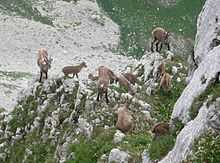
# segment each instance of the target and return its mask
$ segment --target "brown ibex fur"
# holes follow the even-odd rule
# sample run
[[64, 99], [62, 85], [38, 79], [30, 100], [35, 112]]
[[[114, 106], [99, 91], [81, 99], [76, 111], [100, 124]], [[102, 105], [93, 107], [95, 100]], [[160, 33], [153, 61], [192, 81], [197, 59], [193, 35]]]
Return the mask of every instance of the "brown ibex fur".
[[[160, 27], [156, 27], [152, 32], [153, 42], [152, 40], [151, 47], [151, 51], [154, 52], [153, 46], [156, 41], [156, 51], [159, 52], [161, 51], [163, 44], [167, 45], [168, 50], [170, 50], [169, 39], [168, 41], [169, 33], [170, 32], [168, 32], [164, 29]], [[158, 45], [159, 46], [160, 43], [160, 49], [159, 49]]]
[[131, 73], [122, 73], [122, 74], [131, 84], [135, 85], [135, 84], [137, 81], [137, 76]]
[[131, 84], [123, 75], [119, 74], [117, 77], [116, 81], [120, 83], [118, 84], [122, 87], [126, 87], [124, 88], [128, 89], [128, 92], [133, 95], [134, 95], [134, 92], [131, 86]]
[[48, 76], [48, 69], [50, 69], [51, 65], [52, 59], [48, 59], [48, 53], [46, 49], [44, 48], [40, 48], [38, 51], [38, 56], [37, 63], [40, 68], [40, 77], [39, 82], [43, 81], [42, 80], [43, 75], [44, 73], [47, 80]]
[[123, 132], [127, 132], [131, 130], [133, 125], [133, 118], [131, 114], [128, 109], [128, 104], [124, 104], [123, 106], [119, 107], [117, 111], [116, 110], [117, 118], [116, 128], [122, 131]]
[[165, 65], [163, 61], [159, 66], [157, 70], [157, 77], [161, 78], [160, 79], [160, 83], [159, 88], [161, 88], [161, 87], [165, 90], [169, 90], [171, 86], [171, 78], [170, 74], [165, 71]]
[[158, 122], [160, 123], [155, 124], [152, 129], [152, 133], [156, 134], [155, 135], [155, 137], [162, 136], [160, 135], [165, 135], [169, 133], [169, 128], [170, 128], [168, 123], [162, 122]]
[[66, 76], [70, 74], [74, 75], [73, 76], [74, 79], [75, 74], [78, 79], [78, 74], [82, 69], [84, 66], [86, 69], [87, 66], [85, 62], [83, 62], [79, 65], [75, 66], [65, 66], [62, 70], [62, 71], [64, 74]]
[[109, 102], [108, 97], [108, 89], [111, 79], [117, 80], [116, 79], [116, 77], [112, 71], [108, 68], [104, 66], [100, 66], [98, 69], [98, 90], [97, 101], [99, 101], [99, 97], [103, 98], [102, 97], [102, 95], [105, 94], [106, 102], [107, 103]]

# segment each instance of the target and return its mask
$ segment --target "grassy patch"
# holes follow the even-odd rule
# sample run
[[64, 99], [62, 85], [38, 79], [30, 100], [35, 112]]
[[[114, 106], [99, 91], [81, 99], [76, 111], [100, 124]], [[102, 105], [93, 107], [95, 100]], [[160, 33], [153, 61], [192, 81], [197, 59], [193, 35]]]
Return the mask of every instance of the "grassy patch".
[[190, 114], [191, 119], [194, 119], [197, 115], [199, 111], [199, 110], [205, 101], [206, 100], [208, 99], [208, 96], [212, 96], [211, 101], [208, 102], [210, 102], [214, 101], [216, 98], [220, 97], [220, 83], [218, 82], [217, 82], [213, 84], [208, 87], [199, 97], [195, 98], [195, 99], [191, 107]]
[[[48, 142], [42, 142], [38, 131], [36, 131], [26, 135], [22, 141], [20, 141], [16, 142], [13, 146], [10, 147], [10, 153], [11, 153], [10, 157], [7, 158], [6, 162], [22, 162], [24, 159], [26, 154], [26, 161], [24, 162], [34, 162], [43, 163], [49, 160], [53, 159], [52, 153], [55, 151], [55, 147]], [[27, 154], [27, 151], [29, 151], [29, 154]]]
[[202, 7], [204, 0], [179, 0], [175, 6], [168, 8], [162, 7], [152, 0], [149, 2], [145, 0], [98, 0], [98, 3], [117, 24], [119, 24], [121, 32], [120, 44], [119, 48], [122, 54], [126, 54], [134, 56], [139, 57], [143, 54], [143, 50], [152, 30], [156, 26], [160, 26], [164, 27], [170, 31], [183, 36], [193, 38], [195, 34], [196, 30], [196, 19]]
[[31, 124], [36, 116], [36, 112], [35, 112], [37, 108], [38, 103], [36, 101], [33, 96], [29, 96], [24, 102], [22, 106], [19, 106], [17, 107], [11, 112], [12, 118], [9, 122], [9, 126], [10, 126], [12, 132], [15, 132], [17, 128], [21, 128], [26, 126], [27, 124]]
[[156, 159], [160, 159], [166, 155], [173, 147], [175, 142], [175, 137], [171, 135], [164, 135], [157, 139], [153, 140], [149, 148], [149, 152], [150, 158], [154, 160]]
[[188, 161], [190, 161], [194, 163], [199, 163], [203, 162], [212, 163], [216, 163], [220, 162], [220, 135], [215, 135], [210, 132], [200, 138], [195, 144], [193, 148], [193, 154], [189, 156]]
[[32, 74], [24, 72], [17, 72], [13, 71], [9, 72], [5, 71], [0, 71], [0, 78], [7, 77], [11, 78], [13, 80], [24, 78], [31, 78], [32, 76]]
[[156, 118], [159, 121], [169, 121], [174, 105], [185, 87], [185, 85], [184, 81], [178, 82], [174, 80], [172, 83], [172, 87], [170, 91], [168, 92], [166, 92], [162, 90], [157, 90], [154, 96], [146, 96], [145, 99], [154, 109], [153, 113], [152, 111], [152, 116]]
[[21, 16], [22, 17], [36, 21], [38, 21], [44, 24], [47, 24], [52, 26], [53, 24], [52, 20], [48, 17], [41, 15], [41, 13], [36, 9], [38, 8], [33, 7], [33, 0], [9, 0], [5, 1], [0, 1], [0, 8], [1, 12], [5, 13], [5, 14]]
[[96, 163], [97, 161], [103, 154], [108, 153], [109, 153], [113, 146], [112, 142], [114, 133], [116, 131], [112, 130], [102, 130], [102, 132], [96, 132], [92, 139], [88, 140], [84, 138], [80, 138], [80, 142], [71, 146], [71, 152], [72, 150], [75, 154], [75, 159], [67, 162], [70, 163]]
[[139, 133], [141, 134], [135, 134], [127, 135], [124, 140], [121, 144], [120, 147], [125, 151], [129, 151], [131, 154], [133, 159], [137, 161], [141, 161], [141, 155], [144, 150], [144, 149], [148, 149], [152, 140], [151, 136], [149, 134], [141, 133], [143, 134]]

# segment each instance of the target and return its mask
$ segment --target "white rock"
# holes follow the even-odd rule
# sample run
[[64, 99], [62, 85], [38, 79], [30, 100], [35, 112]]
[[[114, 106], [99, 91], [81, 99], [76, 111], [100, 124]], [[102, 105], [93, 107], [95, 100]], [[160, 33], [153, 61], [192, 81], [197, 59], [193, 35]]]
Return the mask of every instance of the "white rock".
[[181, 78], [179, 76], [177, 79], [177, 82], [181, 82]]
[[142, 154], [142, 163], [152, 163], [152, 162], [149, 157], [149, 155], [145, 149], [144, 152]]
[[[216, 18], [217, 16], [219, 20], [220, 16], [220, 9], [219, 11], [220, 1], [218, 0], [206, 0], [204, 7], [198, 18], [197, 25], [197, 32], [195, 40], [195, 49], [194, 47], [195, 53], [195, 59], [197, 63], [201, 63], [202, 61], [206, 60], [206, 56], [208, 56], [212, 49], [210, 46], [212, 42], [212, 40], [216, 38], [217, 34], [219, 31], [219, 25], [220, 21], [216, 23], [215, 17]], [[217, 28], [217, 32], [216, 30]]]
[[167, 60], [172, 60], [174, 56], [174, 55], [171, 51], [167, 51], [166, 53], [167, 57]]
[[152, 120], [152, 119], [151, 115], [149, 111], [143, 110], [145, 111], [141, 111], [144, 115], [147, 120]]
[[78, 120], [78, 124], [79, 128], [83, 134], [89, 138], [91, 138], [93, 130], [93, 126], [89, 124], [86, 120], [87, 119], [84, 119], [80, 117]]
[[119, 130], [116, 130], [116, 132], [114, 136], [113, 142], [116, 144], [122, 142], [122, 141], [125, 136], [126, 135]]
[[130, 155], [127, 153], [116, 148], [115, 148], [113, 149], [112, 149], [109, 155], [108, 162], [109, 163], [113, 163], [111, 162], [118, 163], [128, 163], [130, 158]]
[[176, 66], [173, 66], [172, 69], [172, 73], [173, 75], [177, 74], [178, 70]]
[[[204, 56], [205, 58], [199, 65], [199, 66], [195, 71], [192, 77], [192, 78], [187, 86], [183, 91], [181, 95], [175, 104], [174, 107], [171, 118], [176, 120], [176, 118], [180, 120], [184, 123], [187, 123], [190, 119], [189, 112], [192, 104], [195, 98], [199, 96], [202, 92], [204, 92], [211, 82], [212, 81], [216, 79], [216, 75], [220, 70], [220, 54], [219, 56], [220, 51], [220, 47], [217, 47], [210, 51], [208, 55]], [[204, 84], [202, 81], [202, 77], [203, 79], [205, 75], [206, 82]]]
[[147, 87], [146, 92], [147, 95], [150, 96], [151, 96], [152, 92], [152, 88], [151, 87]]

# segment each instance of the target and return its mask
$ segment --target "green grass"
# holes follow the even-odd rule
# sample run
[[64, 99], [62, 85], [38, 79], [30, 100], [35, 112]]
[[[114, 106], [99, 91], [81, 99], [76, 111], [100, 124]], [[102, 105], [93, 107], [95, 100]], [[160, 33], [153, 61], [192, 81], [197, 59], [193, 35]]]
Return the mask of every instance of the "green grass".
[[163, 157], [173, 148], [175, 141], [175, 137], [171, 135], [165, 135], [163, 136], [162, 136], [152, 141], [152, 142], [149, 148], [149, 155], [152, 160], [154, 160], [159, 159], [159, 160]]
[[209, 103], [213, 101], [217, 98], [220, 97], [220, 83], [218, 82], [217, 82], [213, 84], [208, 87], [199, 97], [195, 98], [195, 99], [191, 107], [190, 114], [191, 119], [194, 119], [197, 115], [199, 111], [199, 110], [205, 101], [206, 100], [208, 99], [208, 96], [213, 96], [211, 97], [211, 101], [209, 101]]
[[210, 132], [208, 132], [199, 139], [195, 144], [193, 148], [193, 152], [192, 155], [189, 156], [188, 161], [190, 161], [194, 163], [200, 163], [204, 162], [211, 163], [219, 163], [220, 161], [220, 135], [215, 135]]
[[8, 77], [12, 79], [11, 80], [21, 79], [22, 78], [26, 78], [30, 79], [32, 76], [32, 74], [24, 72], [19, 72], [13, 71], [7, 72], [9, 71], [0, 71], [0, 78]]
[[72, 145], [70, 149], [72, 151], [75, 153], [75, 159], [73, 160], [68, 161], [68, 163], [96, 163], [97, 161], [103, 154], [107, 153], [111, 152], [110, 151], [113, 147], [113, 142], [112, 144], [113, 136], [115, 131], [113, 130], [101, 130], [103, 131], [98, 131], [92, 138], [88, 140], [88, 139], [82, 137], [79, 139], [80, 141], [79, 143], [75, 144]]
[[168, 92], [161, 90], [158, 89], [153, 96], [145, 96], [145, 98], [144, 100], [148, 102], [154, 109], [154, 110], [152, 113], [152, 117], [156, 118], [159, 121], [165, 121], [165, 122], [169, 121], [171, 114], [173, 110], [174, 105], [185, 87], [185, 85], [184, 81], [179, 82], [179, 83], [174, 80], [172, 80], [172, 85], [173, 85], [170, 91]]
[[132, 159], [137, 161], [141, 161], [141, 153], [146, 149], [148, 149], [151, 143], [152, 139], [151, 135], [150, 135], [146, 133], [138, 133], [140, 134], [135, 134], [127, 135], [124, 139], [122, 143], [120, 144], [120, 148], [125, 151], [129, 151], [132, 156]]
[[[22, 162], [23, 158], [24, 160], [24, 155], [26, 155], [26, 149], [28, 149], [33, 154], [28, 155], [26, 159], [26, 162], [33, 162], [44, 163], [48, 160], [53, 160], [53, 156], [50, 154], [53, 153], [55, 151], [55, 147], [48, 141], [46, 142], [42, 142], [40, 135], [38, 131], [36, 131], [26, 135], [22, 141], [17, 141], [10, 149], [10, 153], [11, 153], [10, 157], [7, 158], [6, 163], [17, 162]], [[53, 162], [55, 162], [54, 160]]]
[[30, 19], [36, 21], [38, 21], [44, 24], [47, 24], [52, 26], [53, 24], [51, 19], [45, 16], [41, 15], [41, 13], [34, 7], [33, 6], [33, 0], [6, 0], [8, 1], [1, 0], [0, 3], [0, 11], [6, 14], [19, 16]]
[[[9, 122], [9, 126], [10, 126], [12, 132], [15, 132], [17, 128], [21, 128], [26, 126], [26, 125], [30, 123], [31, 124], [36, 116], [36, 112], [35, 112], [37, 108], [38, 103], [36, 101], [33, 96], [29, 96], [28, 98], [24, 100], [22, 106], [19, 106], [17, 107], [11, 112], [12, 118]], [[33, 113], [30, 112], [33, 111]]]
[[[145, 0], [97, 0], [98, 3], [103, 9], [120, 27], [121, 32], [120, 45], [119, 47], [121, 54], [130, 55], [138, 57], [142, 56], [145, 45], [149, 37], [152, 30], [155, 26], [161, 26], [174, 33], [188, 37], [193, 39], [196, 31], [196, 20], [204, 2], [204, 0], [179, 0], [176, 6], [168, 8], [162, 7], [154, 2], [153, 1], [150, 3]], [[182, 31], [178, 30], [182, 28]]]

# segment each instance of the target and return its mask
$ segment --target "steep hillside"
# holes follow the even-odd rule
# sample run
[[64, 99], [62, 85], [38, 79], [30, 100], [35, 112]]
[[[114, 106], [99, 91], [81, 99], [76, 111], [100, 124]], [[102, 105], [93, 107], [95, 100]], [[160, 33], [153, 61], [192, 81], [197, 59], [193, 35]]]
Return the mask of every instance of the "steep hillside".
[[[0, 85], [3, 89], [0, 104], [7, 107], [12, 101], [6, 102], [11, 96], [15, 97], [15, 93], [22, 90], [16, 97], [15, 106], [11, 112], [7, 112], [4, 108], [0, 108], [0, 162], [37, 163], [97, 163], [150, 163], [154, 162], [165, 163], [202, 163], [218, 163], [220, 147], [219, 141], [220, 123], [220, 85], [219, 80], [220, 64], [220, 41], [219, 0], [207, 0], [198, 18], [194, 49], [192, 50], [193, 43], [185, 44], [188, 40], [183, 37], [193, 37], [194, 23], [200, 8], [204, 1], [187, 1], [160, 0], [153, 2], [149, 0], [137, 2], [126, 1], [98, 1], [99, 5], [108, 13], [100, 11], [96, 2], [92, 0], [77, 0], [25, 1], [19, 0], [6, 3], [0, 2], [1, 13], [0, 17], [1, 25], [0, 35], [2, 40], [0, 67]], [[95, 73], [99, 65], [104, 65], [111, 68], [116, 75], [126, 72], [131, 72], [137, 75], [137, 81], [131, 88], [133, 92], [115, 81], [111, 82], [108, 90], [109, 104], [106, 103], [104, 98], [99, 101], [96, 100], [98, 91], [97, 86], [97, 80], [93, 81], [88, 78], [88, 73]], [[158, 24], [153, 20], [173, 31], [171, 52], [164, 50], [160, 53], [145, 51], [142, 57], [143, 48], [149, 40], [144, 38], [147, 34], [142, 35], [144, 27], [149, 32], [152, 27]], [[49, 75], [49, 79], [42, 83], [38, 82], [36, 59], [36, 50], [42, 46], [48, 48], [50, 54], [54, 59]], [[126, 132], [119, 128], [117, 124], [118, 117], [117, 110], [124, 104], [128, 105], [128, 114], [131, 114], [132, 126], [130, 131]], [[78, 78], [64, 77], [61, 70], [64, 65], [75, 64], [86, 60], [89, 69], [83, 69]], [[162, 63], [165, 63], [165, 72], [169, 73], [171, 78], [171, 88], [167, 90], [160, 88], [160, 80], [165, 77], [165, 73], [158, 73]], [[135, 59], [120, 55], [122, 53], [140, 55], [140, 59]], [[152, 20], [149, 24], [141, 22], [143, 17]], [[165, 127], [158, 127], [157, 123], [162, 123]], [[105, 14], [111, 15], [112, 22]], [[189, 48], [184, 52], [180, 49]], [[27, 88], [23, 89], [29, 80]], [[189, 56], [189, 63], [185, 61]], [[196, 10], [192, 7], [196, 4]], [[175, 23], [171, 25], [170, 20]], [[185, 45], [180, 47], [176, 45]]]

